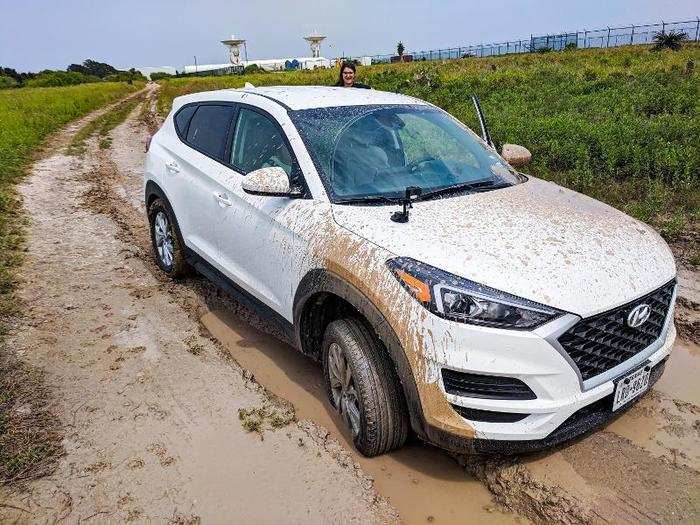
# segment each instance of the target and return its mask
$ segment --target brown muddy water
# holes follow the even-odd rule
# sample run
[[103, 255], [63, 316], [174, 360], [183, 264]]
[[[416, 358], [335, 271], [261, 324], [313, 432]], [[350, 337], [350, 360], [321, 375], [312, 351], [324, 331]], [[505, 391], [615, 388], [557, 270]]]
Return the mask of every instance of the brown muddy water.
[[654, 388], [659, 391], [663, 392], [675, 399], [679, 399], [700, 406], [700, 347], [685, 341], [677, 340], [673, 349], [664, 374]]
[[258, 331], [227, 311], [213, 311], [204, 315], [201, 320], [204, 325], [224, 346], [242, 367], [253, 373], [257, 382], [273, 393], [293, 403], [298, 419], [309, 419], [326, 428], [334, 438], [343, 444], [363, 470], [374, 479], [376, 489], [391, 502], [406, 523], [478, 523], [482, 524], [529, 523], [526, 519], [498, 510], [493, 503], [490, 492], [481, 482], [468, 476], [462, 468], [442, 450], [417, 442], [410, 442], [400, 450], [375, 458], [366, 458], [355, 451], [345, 427], [327, 402], [320, 367], [310, 359], [272, 337]]

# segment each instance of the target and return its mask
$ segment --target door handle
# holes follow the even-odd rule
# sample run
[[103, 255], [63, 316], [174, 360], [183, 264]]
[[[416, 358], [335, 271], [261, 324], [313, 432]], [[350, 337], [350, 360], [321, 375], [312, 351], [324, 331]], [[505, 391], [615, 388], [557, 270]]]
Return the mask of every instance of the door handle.
[[232, 205], [232, 201], [228, 199], [227, 195], [222, 193], [214, 193], [214, 197], [215, 197], [220, 207], [225, 208], [225, 207], [229, 207]]
[[174, 161], [170, 161], [165, 164], [167, 172], [174, 173], [174, 174], [179, 173], [180, 169], [178, 164]]

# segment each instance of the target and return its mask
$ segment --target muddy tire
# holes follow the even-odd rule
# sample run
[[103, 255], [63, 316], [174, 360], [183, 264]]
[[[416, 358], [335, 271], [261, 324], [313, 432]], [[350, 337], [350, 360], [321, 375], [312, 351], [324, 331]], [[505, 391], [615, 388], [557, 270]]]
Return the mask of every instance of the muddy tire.
[[352, 435], [355, 447], [365, 456], [372, 457], [400, 448], [407, 439], [409, 424], [406, 405], [393, 364], [377, 338], [360, 320], [347, 318], [331, 322], [326, 329], [322, 348], [324, 377], [327, 393], [332, 406], [340, 412]]
[[185, 260], [184, 246], [178, 226], [171, 208], [161, 199], [155, 199], [148, 208], [148, 215], [153, 252], [156, 263], [162, 271], [172, 278], [181, 277], [191, 272], [191, 268]]

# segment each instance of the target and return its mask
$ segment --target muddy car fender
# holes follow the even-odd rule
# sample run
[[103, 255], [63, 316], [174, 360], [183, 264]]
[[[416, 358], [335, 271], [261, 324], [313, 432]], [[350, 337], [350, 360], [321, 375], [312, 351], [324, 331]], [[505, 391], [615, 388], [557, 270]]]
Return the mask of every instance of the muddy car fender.
[[329, 270], [323, 269], [313, 269], [304, 276], [298, 286], [294, 299], [293, 316], [294, 320], [295, 342], [299, 350], [317, 360], [320, 356], [320, 342], [324, 327], [314, 322], [314, 308], [320, 305], [329, 294], [340, 298], [361, 314], [387, 351], [395, 367], [409, 411], [412, 429], [423, 439], [428, 439], [426, 424], [413, 372], [397, 335], [377, 307], [357, 288]]

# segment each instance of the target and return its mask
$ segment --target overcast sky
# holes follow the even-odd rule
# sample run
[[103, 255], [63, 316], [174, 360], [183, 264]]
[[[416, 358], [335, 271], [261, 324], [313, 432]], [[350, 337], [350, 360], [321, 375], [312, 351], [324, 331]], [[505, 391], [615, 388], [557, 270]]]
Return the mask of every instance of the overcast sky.
[[322, 56], [333, 57], [343, 54], [354, 56], [393, 51], [398, 40], [404, 41], [407, 51], [521, 38], [534, 34], [664, 20], [693, 19], [700, 14], [700, 4], [695, 0], [437, 0], [430, 1], [356, 0], [295, 1], [257, 0], [246, 1], [220, 0], [187, 1], [179, 0], [0, 0], [0, 64], [24, 71], [35, 71], [46, 68], [63, 69], [69, 64], [91, 58], [121, 67], [140, 66], [173, 66], [177, 68], [193, 63], [195, 54], [199, 64], [228, 62], [227, 52], [218, 41], [233, 33], [246, 38], [249, 59], [308, 55], [308, 46], [301, 36], [315, 29], [328, 36], [322, 47]]

